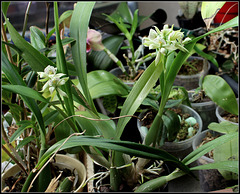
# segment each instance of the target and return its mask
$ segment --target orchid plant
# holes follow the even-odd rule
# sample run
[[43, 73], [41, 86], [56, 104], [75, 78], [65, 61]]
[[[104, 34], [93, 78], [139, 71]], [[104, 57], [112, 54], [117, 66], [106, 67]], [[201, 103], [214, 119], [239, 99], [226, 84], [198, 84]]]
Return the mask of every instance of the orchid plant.
[[[190, 40], [189, 38], [183, 39], [182, 33], [166, 26], [161, 31], [157, 28], [150, 31], [150, 35], [143, 40], [143, 44], [155, 50], [154, 54], [155, 58], [147, 68], [133, 87], [125, 101], [119, 117], [115, 118], [110, 118], [99, 113], [96, 108], [89, 87], [86, 66], [86, 57], [89, 46], [93, 49], [104, 49], [99, 41], [101, 38], [98, 33], [95, 39], [95, 32], [88, 29], [90, 18], [95, 2], [78, 2], [72, 13], [70, 25], [71, 47], [75, 74], [79, 82], [75, 85], [72, 80], [68, 78], [71, 74], [63, 50], [63, 41], [60, 37], [57, 2], [54, 2], [54, 12], [56, 39], [56, 60], [52, 60], [44, 55], [23, 39], [6, 18], [7, 7], [5, 2], [2, 10], [8, 30], [14, 45], [4, 40], [5, 47], [10, 47], [16, 51], [18, 56], [28, 63], [29, 67], [41, 77], [40, 82], [46, 82], [41, 89], [28, 87], [14, 65], [7, 49], [2, 52], [2, 61], [3, 75], [5, 83], [2, 87], [3, 91], [18, 94], [31, 112], [31, 120], [34, 126], [35, 135], [40, 151], [34, 169], [29, 169], [22, 191], [25, 192], [31, 189], [36, 178], [39, 177], [37, 191], [45, 191], [50, 177], [49, 162], [59, 150], [63, 150], [77, 153], [82, 149], [98, 164], [106, 168], [110, 178], [111, 190], [118, 191], [121, 182], [125, 179], [128, 184], [132, 186], [139, 180], [144, 171], [145, 166], [149, 160], [161, 160], [165, 162], [170, 162], [175, 165], [176, 170], [170, 174], [142, 184], [136, 191], [151, 191], [171, 180], [187, 174], [193, 175], [192, 170], [217, 168], [213, 165], [207, 165], [203, 167], [189, 168], [187, 165], [206, 153], [211, 149], [231, 139], [237, 132], [226, 135], [193, 152], [181, 161], [164, 150], [156, 148], [157, 138], [160, 134], [162, 125], [161, 117], [175, 77], [182, 64], [197, 41], [213, 32], [221, 31], [226, 28], [238, 25], [236, 18], [200, 37]], [[158, 79], [160, 80], [161, 94], [161, 102], [157, 116], [152, 127], [148, 133], [143, 145], [120, 139], [124, 130], [132, 130], [126, 128], [126, 124], [149, 93]], [[55, 144], [49, 145], [46, 139], [53, 132], [60, 131], [60, 137]], [[219, 168], [223, 169], [227, 167], [229, 171], [237, 172], [237, 163], [233, 161], [228, 161]], [[103, 80], [110, 74], [100, 71], [97, 77]], [[19, 136], [27, 127], [19, 129], [15, 136]], [[85, 111], [80, 111], [75, 104], [83, 106]], [[62, 121], [57, 120], [55, 114], [61, 115]], [[119, 119], [116, 126], [112, 119]], [[137, 163], [130, 157], [131, 156], [137, 157]], [[93, 47], [95, 41], [99, 43], [97, 47]], [[29, 145], [29, 141], [24, 141], [23, 145]], [[114, 77], [115, 83], [122, 84]], [[22, 118], [22, 124], [28, 119]], [[53, 99], [57, 94], [58, 100]], [[25, 171], [25, 166], [20, 167]], [[5, 142], [9, 145], [7, 138]], [[61, 126], [67, 123], [65, 127]]]

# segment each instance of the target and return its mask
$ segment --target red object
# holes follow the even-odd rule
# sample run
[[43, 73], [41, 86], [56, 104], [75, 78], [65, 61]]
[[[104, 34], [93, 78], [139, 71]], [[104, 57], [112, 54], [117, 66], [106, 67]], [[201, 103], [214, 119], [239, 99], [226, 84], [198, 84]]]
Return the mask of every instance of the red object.
[[214, 19], [214, 23], [224, 23], [232, 19], [237, 16], [238, 16], [238, 2], [226, 2], [220, 10], [219, 10]]

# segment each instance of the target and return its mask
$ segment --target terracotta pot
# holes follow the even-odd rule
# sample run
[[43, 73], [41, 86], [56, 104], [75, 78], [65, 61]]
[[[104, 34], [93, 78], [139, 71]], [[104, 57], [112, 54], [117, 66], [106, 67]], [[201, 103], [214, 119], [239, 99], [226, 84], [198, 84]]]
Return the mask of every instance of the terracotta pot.
[[[86, 169], [82, 162], [81, 162], [78, 160], [69, 156], [60, 154], [56, 154], [55, 159], [55, 163], [54, 161], [53, 165], [59, 167], [57, 168], [62, 169], [66, 168], [74, 172], [75, 176], [77, 174], [78, 176], [77, 189], [72, 192], [82, 192], [83, 190], [83, 185], [86, 179]], [[4, 189], [5, 185], [5, 184], [4, 180], [9, 177], [12, 176], [14, 176], [21, 171], [20, 167], [16, 164], [10, 168], [3, 173], [2, 176], [2, 186]]]

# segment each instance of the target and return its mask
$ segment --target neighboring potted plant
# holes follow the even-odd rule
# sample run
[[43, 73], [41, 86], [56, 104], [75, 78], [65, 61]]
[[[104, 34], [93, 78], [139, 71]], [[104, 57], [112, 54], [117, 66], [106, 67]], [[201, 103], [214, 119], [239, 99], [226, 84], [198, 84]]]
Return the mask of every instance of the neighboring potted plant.
[[208, 74], [210, 67], [210, 63], [205, 59], [201, 57], [192, 56], [187, 59], [187, 60], [182, 66], [177, 75], [174, 82], [174, 85], [178, 86], [182, 86], [189, 90], [197, 88], [199, 86], [199, 82], [200, 78], [205, 76]]
[[[162, 138], [164, 142], [160, 142], [160, 148], [165, 150], [177, 157], [182, 159], [192, 151], [192, 142], [197, 135], [201, 133], [202, 129], [202, 121], [200, 116], [198, 113], [188, 106], [183, 104], [179, 104], [170, 108], [166, 108], [166, 110], [162, 117], [164, 124], [165, 128], [167, 128], [167, 131], [165, 135], [165, 139]], [[140, 113], [139, 118], [142, 119], [137, 121], [138, 129], [142, 137], [142, 141], [143, 141], [154, 119], [157, 111], [152, 110], [148, 109]]]
[[[54, 191], [58, 188], [60, 192], [71, 192], [69, 191], [79, 192], [83, 191], [83, 186], [86, 180], [86, 169], [82, 162], [72, 157], [65, 155], [61, 154], [57, 154], [54, 159], [54, 160], [55, 161], [50, 164], [53, 165], [56, 175], [56, 179], [52, 179], [54, 180], [49, 184], [49, 186], [46, 190], [46, 192], [52, 192]], [[2, 185], [3, 189], [8, 187], [10, 192], [19, 192], [21, 191], [21, 187], [24, 182], [21, 182], [25, 180], [26, 180], [26, 176], [20, 174], [21, 169], [16, 163], [15, 165], [6, 171], [2, 174]], [[18, 183], [17, 185], [18, 179], [22, 179], [22, 180], [19, 185]], [[16, 184], [13, 188], [12, 181], [14, 184], [16, 180]], [[61, 177], [66, 177], [66, 181]], [[68, 178], [69, 182], [67, 183], [63, 183], [67, 181]], [[59, 185], [59, 189], [58, 186], [59, 182], [62, 185]], [[19, 174], [21, 175], [19, 177], [18, 174]], [[66, 172], [69, 171], [68, 173]]]
[[187, 1], [183, 2], [179, 2], [179, 3], [181, 14], [176, 17], [178, 21], [179, 27], [191, 30], [196, 29], [200, 27], [204, 27], [205, 25], [203, 20], [201, 16], [201, 12], [199, 10], [200, 5], [201, 7], [201, 2], [195, 1]]
[[123, 79], [126, 83], [130, 82], [130, 87], [136, 81], [146, 67], [144, 68], [143, 64], [151, 59], [155, 57], [154, 53], [150, 53], [146, 56], [142, 56], [143, 50], [143, 46], [141, 43], [136, 49], [133, 41], [137, 28], [142, 22], [150, 17], [142, 17], [138, 16], [138, 9], [135, 10], [133, 16], [126, 2], [122, 2], [114, 12], [110, 15], [104, 14], [110, 22], [114, 23], [125, 37], [126, 41], [126, 46], [122, 47], [122, 49], [126, 49], [126, 54], [122, 57], [126, 60], [124, 62], [113, 56], [109, 50], [104, 50], [109, 56], [118, 66], [118, 67], [109, 71], [118, 77], [122, 75]]
[[[218, 105], [215, 112], [217, 119], [218, 117], [218, 122], [227, 121], [228, 121], [236, 125], [238, 125], [238, 112], [232, 113], [234, 112], [230, 112], [225, 110], [219, 106]], [[238, 99], [236, 99], [236, 100], [238, 104]], [[238, 105], [237, 106], [238, 108]]]
[[[199, 173], [200, 184], [203, 191], [206, 192], [218, 190], [226, 188], [232, 186], [236, 186], [238, 177], [237, 174], [232, 173], [225, 170], [224, 171], [215, 169], [209, 170], [200, 170]], [[233, 160], [238, 161], [238, 136], [235, 136], [231, 141], [220, 146], [214, 149], [208, 153], [197, 160], [198, 165], [202, 165], [211, 163], [221, 161]], [[192, 145], [194, 150], [210, 141], [215, 139], [222, 135], [228, 134], [234, 132], [238, 132], [238, 127], [235, 125], [227, 121], [225, 121], [218, 124], [213, 122], [209, 125], [209, 129], [204, 131], [194, 140]]]
[[228, 82], [228, 83], [232, 88], [236, 95], [238, 95], [238, 58], [239, 56], [237, 46], [238, 48], [238, 43], [237, 39], [238, 33], [238, 28], [230, 28], [225, 30], [221, 33], [215, 33], [210, 35], [207, 39], [206, 43], [207, 49], [206, 49], [208, 53], [212, 55], [218, 62], [218, 66], [211, 65], [211, 69], [212, 73], [220, 76]]
[[[200, 86], [194, 91], [190, 91], [189, 94], [189, 99], [191, 103], [192, 108], [197, 111], [200, 115], [203, 121], [203, 130], [206, 130], [208, 125], [212, 122], [214, 122], [218, 121], [219, 115], [216, 115], [216, 110], [218, 113], [220, 108], [216, 107], [219, 106], [225, 109], [225, 108], [230, 112], [235, 115], [238, 115], [238, 106], [236, 98], [234, 93], [232, 89], [224, 79], [219, 76], [215, 75], [208, 75], [201, 79], [201, 80], [199, 84]], [[221, 100], [224, 99], [226, 100]]]

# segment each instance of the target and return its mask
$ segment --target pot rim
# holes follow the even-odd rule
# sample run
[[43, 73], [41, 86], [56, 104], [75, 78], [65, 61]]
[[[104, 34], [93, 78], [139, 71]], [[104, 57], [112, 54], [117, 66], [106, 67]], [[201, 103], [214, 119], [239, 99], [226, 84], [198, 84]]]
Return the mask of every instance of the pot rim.
[[[61, 165], [64, 163], [62, 161], [70, 160], [69, 165], [66, 166], [69, 167], [71, 167], [72, 170], [74, 168], [70, 166], [70, 165], [77, 164], [78, 164], [79, 167], [80, 165], [81, 171], [82, 172], [78, 172], [79, 176], [79, 179], [82, 179], [79, 184], [79, 187], [74, 190], [73, 192], [80, 192], [84, 189], [83, 188], [82, 186], [84, 185], [86, 178], [86, 169], [83, 163], [80, 161], [67, 155], [61, 154], [56, 154], [55, 158], [57, 162], [57, 158], [60, 159], [61, 162], [57, 163]], [[8, 169], [3, 173], [2, 173], [1, 177], [2, 181], [2, 188], [4, 185], [4, 179], [8, 178], [9, 177], [8, 174], [12, 172], [13, 174], [14, 172], [13, 176], [20, 172], [21, 170], [21, 168], [16, 164], [13, 165], [13, 166]], [[10, 176], [12, 176], [11, 174]]]
[[[199, 128], [196, 134], [190, 138], [182, 141], [176, 142], [167, 142], [165, 141], [164, 145], [162, 147], [170, 145], [172, 146], [177, 145], [183, 145], [188, 143], [194, 140], [197, 135], [201, 133], [203, 124], [202, 121], [202, 120], [199, 114], [192, 108], [188, 106], [183, 104], [179, 104], [178, 106], [175, 106], [172, 108], [176, 107], [180, 107], [178, 108], [184, 107], [190, 111], [194, 112], [192, 113], [197, 117], [196, 119], [198, 120]], [[138, 119], [137, 121], [137, 125], [139, 129], [141, 127], [141, 123]], [[147, 111], [148, 111], [147, 109], [143, 111], [139, 114], [143, 113], [141, 114], [143, 114]], [[141, 118], [140, 114], [139, 116]]]

